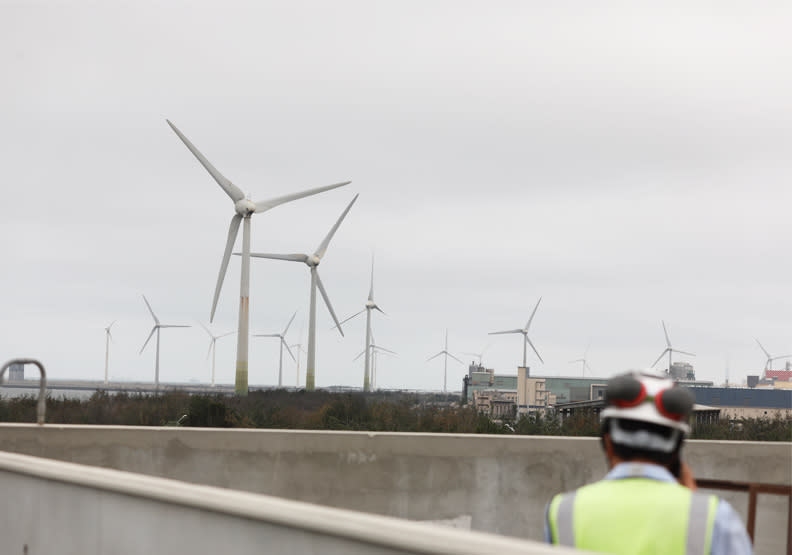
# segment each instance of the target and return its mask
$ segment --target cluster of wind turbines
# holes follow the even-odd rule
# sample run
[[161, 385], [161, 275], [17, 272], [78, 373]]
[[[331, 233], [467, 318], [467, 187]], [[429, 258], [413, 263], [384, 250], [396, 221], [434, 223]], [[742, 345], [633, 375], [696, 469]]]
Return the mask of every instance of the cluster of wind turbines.
[[[271, 209], [279, 205], [347, 185], [352, 181], [346, 181], [261, 201], [254, 202], [247, 199], [241, 190], [217, 170], [175, 125], [167, 120], [170, 127], [233, 202], [235, 213], [231, 220], [211, 308], [210, 322], [213, 321], [223, 283], [234, 244], [241, 224], [243, 228], [242, 253], [237, 253], [241, 258], [241, 277], [237, 353], [235, 381], [235, 392], [239, 395], [246, 395], [248, 390], [248, 352], [250, 285], [250, 257], [298, 262], [308, 265], [311, 277], [306, 375], [306, 390], [315, 390], [316, 364], [316, 293], [318, 289], [339, 332], [343, 337], [343, 331], [318, 272], [318, 267], [334, 235], [359, 196], [353, 198], [313, 254], [291, 254], [251, 253], [250, 240], [251, 216]], [[373, 268], [372, 264], [372, 285], [366, 308], [368, 312], [367, 320], [364, 380], [364, 390], [370, 390], [371, 353], [376, 351], [371, 342], [371, 326], [370, 309], [380, 310], [373, 301]], [[282, 349], [285, 344], [290, 355], [294, 358], [284, 339], [285, 331], [281, 336], [281, 353], [279, 371], [279, 385], [282, 385]]]
[[[490, 332], [489, 335], [519, 334], [523, 335], [522, 348], [522, 366], [527, 368], [527, 349], [529, 345], [541, 363], [545, 363], [529, 336], [530, 328], [542, 298], [540, 297], [524, 327], [520, 328], [500, 331]], [[650, 367], [654, 368], [664, 356], [668, 354], [668, 368], [667, 372], [671, 373], [672, 363], [672, 353], [690, 356], [696, 356], [696, 354], [674, 348], [671, 342], [665, 322], [661, 320], [662, 327], [666, 343], [665, 348]], [[427, 362], [444, 355], [444, 374], [443, 391], [447, 392], [447, 366], [449, 357], [458, 363], [464, 364], [461, 360], [448, 351], [448, 331], [446, 329], [444, 349], [427, 359]], [[764, 369], [764, 375], [774, 361], [792, 357], [792, 355], [771, 356], [758, 339], [754, 339], [767, 358]], [[592, 371], [587, 359], [590, 343], [586, 348], [582, 358], [569, 361], [569, 363], [581, 363], [581, 376], [585, 375], [588, 370], [590, 376]], [[481, 367], [483, 355], [487, 348], [478, 353], [469, 352], [464, 354], [476, 356]]]
[[[242, 225], [242, 253], [232, 253], [241, 257], [240, 293], [235, 378], [235, 394], [246, 395], [248, 391], [249, 318], [250, 310], [250, 257], [305, 263], [310, 272], [310, 292], [308, 342], [306, 372], [306, 390], [315, 390], [316, 370], [316, 293], [318, 289], [339, 333], [343, 336], [341, 325], [366, 312], [366, 336], [365, 349], [356, 359], [365, 355], [363, 389], [368, 392], [376, 379], [375, 370], [377, 354], [397, 354], [375, 344], [373, 339], [371, 322], [373, 309], [385, 314], [374, 300], [373, 260], [369, 295], [363, 310], [339, 322], [318, 272], [318, 267], [327, 250], [331, 240], [359, 196], [353, 198], [313, 254], [282, 254], [251, 252], [251, 219], [253, 215], [263, 213], [283, 204], [348, 185], [352, 181], [345, 181], [255, 202], [245, 197], [241, 189], [219, 172], [173, 123], [166, 120], [173, 131], [231, 200], [235, 211], [231, 219], [212, 302], [209, 322], [213, 322], [220, 294], [239, 229]], [[540, 298], [523, 328], [491, 332], [490, 335], [519, 334], [523, 335], [522, 364], [527, 367], [527, 348], [529, 344], [540, 362], [545, 363], [528, 335], [541, 300]], [[154, 325], [141, 351], [145, 349], [152, 336], [156, 333], [155, 384], [159, 385], [159, 345], [161, 328], [190, 327], [185, 325], [161, 324], [145, 297], [143, 297], [154, 320]], [[294, 360], [294, 356], [284, 337], [293, 320], [294, 315], [281, 334], [259, 334], [260, 337], [278, 337], [280, 341], [279, 370], [278, 386], [283, 384], [283, 346]], [[444, 354], [444, 368], [443, 391], [447, 391], [447, 365], [449, 357], [460, 363], [463, 362], [448, 351], [448, 331], [443, 350], [429, 358], [427, 362]], [[672, 353], [696, 356], [691, 353], [672, 348], [664, 321], [662, 323], [667, 346], [652, 366], [654, 366], [668, 353], [670, 370]], [[107, 336], [105, 370], [105, 382], [107, 379], [111, 323], [106, 329]], [[216, 340], [235, 332], [215, 336], [202, 324], [210, 337], [210, 352], [214, 352]], [[582, 372], [591, 371], [587, 360], [588, 346], [584, 356], [569, 363], [582, 363]], [[758, 341], [760, 347], [767, 356], [766, 371], [772, 361], [791, 356], [771, 357]], [[212, 383], [214, 384], [214, 361], [213, 357]], [[483, 353], [477, 353], [480, 364]], [[298, 380], [299, 384], [299, 362], [298, 358]]]
[[[152, 337], [156, 334], [155, 347], [156, 352], [155, 359], [155, 389], [159, 389], [160, 357], [160, 331], [164, 328], [189, 328], [193, 326], [182, 324], [163, 324], [157, 316], [147, 298], [143, 294], [143, 299], [148, 310], [154, 322], [153, 327], [138, 354], [142, 354]], [[212, 356], [211, 386], [215, 386], [216, 349], [216, 340], [234, 334], [235, 332], [227, 332], [216, 336], [205, 324], [198, 322], [209, 336], [210, 340], [207, 355], [207, 359]], [[110, 346], [112, 339], [112, 334], [111, 330], [113, 326], [118, 321], [113, 321], [105, 328], [106, 342], [105, 363], [104, 384], [108, 385], [109, 375]]]

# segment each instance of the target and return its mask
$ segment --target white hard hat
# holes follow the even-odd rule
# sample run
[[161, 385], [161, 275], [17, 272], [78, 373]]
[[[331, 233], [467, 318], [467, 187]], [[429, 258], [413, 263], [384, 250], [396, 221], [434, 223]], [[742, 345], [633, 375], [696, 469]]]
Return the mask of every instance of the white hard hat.
[[652, 371], [632, 371], [625, 374], [617, 376], [609, 380], [605, 397], [607, 406], [601, 413], [601, 419], [623, 419], [650, 423], [674, 429], [686, 434], [691, 430], [687, 421], [692, 411], [695, 398], [689, 389], [678, 386], [669, 378]]

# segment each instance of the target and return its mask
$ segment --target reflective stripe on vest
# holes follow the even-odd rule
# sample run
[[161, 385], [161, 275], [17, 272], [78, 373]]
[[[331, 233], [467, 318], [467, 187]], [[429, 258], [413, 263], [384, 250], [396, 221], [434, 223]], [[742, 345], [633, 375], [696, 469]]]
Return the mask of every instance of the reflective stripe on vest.
[[598, 482], [569, 493], [556, 496], [551, 503], [548, 516], [553, 543], [584, 549], [617, 553], [670, 553], [704, 555], [709, 554], [718, 497], [696, 493], [677, 484], [641, 478], [630, 478]]

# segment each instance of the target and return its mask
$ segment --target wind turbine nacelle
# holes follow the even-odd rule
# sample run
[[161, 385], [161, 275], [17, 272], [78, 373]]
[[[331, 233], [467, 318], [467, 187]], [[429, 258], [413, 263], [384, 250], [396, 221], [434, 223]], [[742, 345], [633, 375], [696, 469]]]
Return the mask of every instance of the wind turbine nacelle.
[[255, 203], [249, 200], [244, 198], [235, 202], [235, 210], [238, 214], [242, 216], [246, 216], [251, 214], [255, 212], [256, 208]]
[[374, 302], [369, 300], [365, 304], [366, 309], [372, 309], [377, 308], [377, 306]]
[[306, 262], [309, 266], [318, 266], [320, 262], [320, 258], [314, 255], [310, 256], [309, 256]]

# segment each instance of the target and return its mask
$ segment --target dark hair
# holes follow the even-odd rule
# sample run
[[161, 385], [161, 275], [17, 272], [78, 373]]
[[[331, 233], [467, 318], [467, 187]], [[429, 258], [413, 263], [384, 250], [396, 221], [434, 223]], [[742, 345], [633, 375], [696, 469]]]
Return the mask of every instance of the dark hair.
[[[611, 442], [615, 454], [620, 458], [626, 461], [637, 459], [645, 459], [666, 467], [670, 468], [679, 463], [683, 434], [679, 433], [675, 447], [671, 452], [666, 453], [658, 451], [636, 448]], [[644, 430], [652, 434], [658, 435], [666, 439], [670, 438], [674, 430], [668, 427], [646, 422], [619, 418], [619, 427], [630, 432]], [[604, 436], [610, 433], [610, 428], [613, 418], [607, 418], [602, 423], [600, 436], [604, 447]]]

